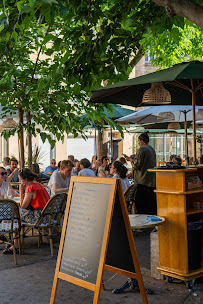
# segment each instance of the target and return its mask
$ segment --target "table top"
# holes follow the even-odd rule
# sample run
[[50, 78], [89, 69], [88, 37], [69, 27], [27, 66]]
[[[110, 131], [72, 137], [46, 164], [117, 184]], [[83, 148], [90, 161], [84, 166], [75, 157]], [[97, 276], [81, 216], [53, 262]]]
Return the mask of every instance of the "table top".
[[153, 220], [153, 221], [146, 219], [148, 218], [146, 217], [151, 215], [143, 214], [137, 214], [133, 215], [129, 215], [130, 224], [132, 229], [138, 229], [149, 228], [160, 225], [161, 224], [165, 221], [165, 218], [158, 216], [153, 216], [154, 219], [157, 218], [157, 221]]
[[19, 197], [15, 196], [17, 197], [13, 197], [10, 199], [14, 201], [18, 204], [20, 204], [20, 197]]

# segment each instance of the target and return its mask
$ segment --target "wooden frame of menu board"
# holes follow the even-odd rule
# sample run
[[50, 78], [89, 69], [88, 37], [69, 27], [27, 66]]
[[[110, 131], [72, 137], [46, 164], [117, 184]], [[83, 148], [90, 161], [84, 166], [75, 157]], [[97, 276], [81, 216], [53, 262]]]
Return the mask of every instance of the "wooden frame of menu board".
[[99, 304], [100, 290], [103, 289], [102, 280], [104, 269], [136, 279], [138, 282], [142, 299], [144, 304], [148, 304], [133, 237], [131, 229], [126, 205], [120, 180], [111, 178], [85, 177], [72, 177], [70, 184], [65, 214], [56, 267], [51, 296], [50, 300], [50, 304], [54, 304], [57, 290], [58, 278], [90, 290], [94, 292], [93, 304]]

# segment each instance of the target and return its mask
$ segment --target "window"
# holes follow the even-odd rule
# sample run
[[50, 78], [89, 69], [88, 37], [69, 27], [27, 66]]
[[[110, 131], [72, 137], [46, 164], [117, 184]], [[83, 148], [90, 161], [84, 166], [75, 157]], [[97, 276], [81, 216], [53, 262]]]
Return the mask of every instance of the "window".
[[150, 51], [148, 51], [145, 55], [145, 63], [151, 63], [151, 60], [154, 58], [152, 57], [154, 56], [150, 55]]

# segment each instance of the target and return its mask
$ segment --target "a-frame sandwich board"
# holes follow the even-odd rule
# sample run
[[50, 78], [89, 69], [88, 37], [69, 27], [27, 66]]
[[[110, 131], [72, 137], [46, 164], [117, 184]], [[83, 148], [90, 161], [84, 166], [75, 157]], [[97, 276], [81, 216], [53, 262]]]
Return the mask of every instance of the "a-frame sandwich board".
[[120, 180], [111, 178], [83, 177], [72, 177], [70, 184], [61, 237], [56, 267], [51, 296], [50, 300], [50, 304], [54, 304], [57, 290], [58, 279], [64, 280], [93, 291], [94, 295], [93, 304], [99, 303], [100, 292], [102, 288], [102, 279], [104, 269], [130, 277], [137, 279], [144, 304], [148, 304], [133, 237], [130, 225], [125, 201]]

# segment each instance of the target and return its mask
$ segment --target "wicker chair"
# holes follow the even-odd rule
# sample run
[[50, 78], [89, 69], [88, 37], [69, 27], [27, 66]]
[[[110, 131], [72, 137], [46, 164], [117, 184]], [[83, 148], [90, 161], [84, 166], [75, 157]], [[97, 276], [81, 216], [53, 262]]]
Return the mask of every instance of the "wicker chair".
[[[19, 212], [19, 208], [16, 202], [13, 201], [8, 199], [2, 199], [4, 200], [0, 200], [0, 232], [1, 234], [6, 236], [8, 240], [4, 242], [7, 244], [14, 245], [14, 240], [13, 236], [15, 232], [17, 234], [16, 238], [19, 238], [20, 233], [21, 229], [21, 222]], [[14, 260], [15, 264], [17, 264], [16, 251], [14, 246], [13, 252]], [[19, 241], [19, 254], [21, 250], [21, 245]]]
[[[38, 232], [38, 247], [40, 247], [40, 244], [42, 240], [42, 236], [44, 236], [48, 237], [50, 242], [51, 256], [54, 257], [53, 244], [53, 236], [61, 233], [61, 219], [64, 213], [66, 203], [67, 199], [67, 194], [65, 193], [59, 193], [61, 194], [57, 194], [50, 199], [47, 203], [43, 210], [42, 209], [41, 215], [37, 221], [33, 224], [24, 222], [21, 223], [22, 227], [21, 241], [22, 245], [22, 254], [24, 250], [24, 238], [26, 237], [30, 237], [30, 236], [26, 235], [33, 229], [37, 230]], [[56, 233], [53, 233], [54, 228], [56, 231]], [[34, 236], [36, 235], [31, 235]]]

